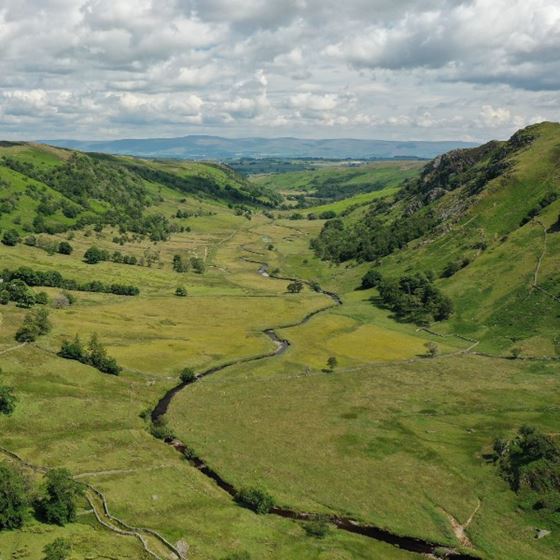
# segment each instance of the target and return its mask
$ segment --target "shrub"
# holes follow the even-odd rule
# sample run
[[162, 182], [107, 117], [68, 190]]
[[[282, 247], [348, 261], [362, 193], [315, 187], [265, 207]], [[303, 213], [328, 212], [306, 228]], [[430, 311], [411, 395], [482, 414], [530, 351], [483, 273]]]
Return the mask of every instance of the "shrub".
[[16, 230], [13, 229], [5, 231], [2, 237], [2, 243], [7, 246], [15, 246], [20, 240], [20, 236], [19, 234]]
[[337, 367], [338, 363], [337, 358], [333, 356], [332, 356], [328, 358], [327, 363], [327, 368], [332, 371], [333, 370]]
[[303, 283], [298, 280], [296, 280], [287, 285], [287, 291], [290, 293], [298, 293], [302, 291], [303, 287]]
[[31, 342], [35, 341], [37, 337], [47, 334], [52, 329], [52, 325], [49, 320], [49, 314], [46, 308], [40, 308], [26, 314], [23, 324], [16, 333], [15, 338], [18, 342]]
[[61, 241], [58, 245], [58, 246], [57, 250], [59, 254], [68, 255], [69, 255], [73, 252], [73, 248], [71, 244], [66, 241]]
[[324, 219], [326, 220], [335, 218], [337, 214], [336, 213], [336, 212], [332, 210], [328, 210], [320, 213], [319, 216], [320, 219]]
[[25, 482], [21, 474], [8, 464], [0, 463], [0, 529], [15, 529], [20, 528], [23, 524], [28, 504]]
[[426, 354], [427, 356], [432, 358], [436, 357], [439, 353], [439, 348], [437, 344], [433, 342], [426, 342], [424, 345], [426, 349]]
[[181, 382], [185, 384], [193, 382], [196, 378], [196, 376], [195, 372], [192, 368], [188, 367], [186, 367], [181, 371], [180, 376], [180, 378]]
[[109, 256], [108, 252], [98, 248], [95, 246], [91, 246], [93, 247], [88, 248], [84, 254], [84, 261], [88, 264], [95, 264], [102, 261], [108, 260]]
[[167, 420], [164, 416], [161, 417], [150, 425], [150, 431], [151, 435], [158, 439], [163, 440], [170, 440], [174, 438], [174, 432], [172, 428], [167, 424]]
[[62, 538], [57, 538], [51, 543], [45, 546], [43, 550], [44, 556], [43, 560], [66, 560], [70, 554], [71, 548], [70, 544], [66, 540]]
[[64, 340], [62, 343], [61, 349], [59, 350], [58, 355], [63, 358], [75, 360], [82, 362], [86, 360], [84, 349], [78, 335], [76, 335], [73, 341]]
[[190, 264], [192, 268], [195, 273], [202, 274], [206, 271], [206, 267], [205, 263], [203, 259], [199, 257], [191, 257], [190, 262]]
[[361, 280], [361, 289], [369, 289], [378, 286], [383, 280], [382, 276], [379, 271], [373, 269], [369, 269], [364, 275]]
[[235, 497], [235, 500], [238, 504], [251, 510], [258, 514], [264, 514], [269, 513], [271, 509], [276, 505], [271, 495], [264, 490], [256, 488], [246, 488], [239, 491]]
[[185, 297], [188, 295], [187, 292], [186, 288], [183, 286], [178, 286], [175, 291], [175, 295], [179, 297]]
[[15, 411], [17, 400], [13, 388], [5, 385], [0, 385], [0, 413], [4, 415], [9, 416]]

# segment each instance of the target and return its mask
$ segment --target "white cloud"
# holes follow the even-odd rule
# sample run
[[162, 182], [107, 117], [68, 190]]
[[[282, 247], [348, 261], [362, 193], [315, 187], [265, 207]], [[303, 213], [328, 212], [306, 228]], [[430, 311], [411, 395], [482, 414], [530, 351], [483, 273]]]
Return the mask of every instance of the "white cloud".
[[515, 128], [541, 119], [560, 120], [560, 4], [555, 0], [349, 0], [342, 6], [335, 0], [87, 0], [2, 0], [0, 14], [0, 137], [125, 136], [181, 135], [191, 132], [225, 133], [229, 135], [274, 134], [274, 130], [302, 136], [343, 136], [401, 138], [485, 138], [509, 135]]

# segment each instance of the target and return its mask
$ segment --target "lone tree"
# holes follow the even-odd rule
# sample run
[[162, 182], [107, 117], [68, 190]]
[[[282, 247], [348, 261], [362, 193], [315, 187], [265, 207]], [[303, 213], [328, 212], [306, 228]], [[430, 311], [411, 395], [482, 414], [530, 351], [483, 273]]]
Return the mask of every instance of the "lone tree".
[[186, 288], [183, 286], [178, 286], [175, 291], [175, 295], [179, 297], [186, 297], [188, 294]]
[[5, 385], [0, 385], [0, 414], [10, 416], [15, 410], [17, 399], [14, 393], [13, 388]]
[[70, 543], [66, 540], [62, 538], [57, 538], [51, 543], [47, 545], [43, 548], [44, 557], [43, 560], [66, 560], [69, 556], [71, 549]]
[[337, 367], [338, 363], [337, 358], [333, 356], [332, 356], [328, 358], [327, 363], [327, 368], [331, 371], [332, 371]]
[[5, 231], [2, 237], [2, 242], [4, 245], [11, 246], [15, 246], [20, 240], [20, 236], [19, 234], [16, 230], [13, 229]]
[[25, 482], [21, 474], [8, 464], [0, 463], [0, 529], [14, 529], [19, 528], [23, 525], [24, 519], [28, 504], [27, 493]]
[[433, 342], [428, 342], [424, 345], [426, 349], [426, 355], [431, 358], [432, 358], [436, 357], [439, 353], [439, 348], [437, 344]]
[[58, 246], [57, 250], [59, 254], [68, 255], [69, 255], [73, 252], [73, 248], [71, 244], [69, 242], [65, 241], [61, 241], [58, 245]]
[[62, 526], [76, 519], [76, 498], [84, 494], [84, 487], [73, 479], [70, 472], [65, 469], [51, 469], [46, 475], [46, 481], [43, 490], [43, 496], [38, 499], [35, 504], [35, 508], [37, 513], [41, 519], [48, 523], [55, 524]]
[[287, 291], [290, 293], [298, 293], [302, 291], [303, 287], [303, 283], [298, 280], [296, 280], [287, 285]]

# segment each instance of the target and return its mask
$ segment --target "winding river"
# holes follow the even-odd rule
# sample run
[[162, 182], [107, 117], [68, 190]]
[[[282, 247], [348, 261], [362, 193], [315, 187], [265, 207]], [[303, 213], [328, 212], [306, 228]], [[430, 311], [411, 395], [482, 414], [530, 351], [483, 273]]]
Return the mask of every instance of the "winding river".
[[[327, 515], [311, 512], [305, 512], [278, 506], [274, 506], [268, 513], [285, 518], [301, 521], [311, 521], [324, 518], [341, 530], [371, 538], [397, 547], [407, 551], [427, 555], [437, 556], [438, 552], [445, 551], [445, 558], [457, 560], [478, 560], [478, 556], [456, 551], [442, 544], [414, 537], [400, 535], [374, 525], [366, 524], [350, 518], [333, 514]], [[180, 383], [166, 392], [151, 412], [151, 421], [157, 423], [166, 414], [173, 399], [177, 394], [199, 380], [235, 365], [258, 361], [279, 356], [287, 350], [291, 343], [276, 332], [279, 330], [299, 326], [304, 324], [316, 315], [344, 303], [338, 294], [323, 289], [306, 281], [301, 281], [316, 291], [330, 298], [333, 303], [308, 314], [302, 319], [293, 323], [267, 328], [262, 331], [275, 345], [274, 351], [256, 356], [229, 361], [201, 372], [191, 381]], [[195, 456], [187, 445], [174, 437], [165, 441], [169, 445], [185, 456], [191, 464], [234, 499], [239, 491], [206, 463], [202, 458]], [[244, 261], [259, 264], [258, 272], [261, 276], [286, 281], [293, 281], [298, 279], [269, 274], [267, 263], [242, 257]]]

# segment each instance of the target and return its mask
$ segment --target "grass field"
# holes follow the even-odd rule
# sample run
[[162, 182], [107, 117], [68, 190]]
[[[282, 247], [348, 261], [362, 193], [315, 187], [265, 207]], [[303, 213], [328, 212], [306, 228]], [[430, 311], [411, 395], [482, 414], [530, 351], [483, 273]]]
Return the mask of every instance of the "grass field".
[[[155, 530], [173, 543], [188, 542], [190, 559], [224, 560], [230, 553], [248, 551], [252, 559], [367, 560], [411, 560], [419, 555], [332, 527], [324, 539], [307, 536], [302, 523], [269, 515], [259, 516], [234, 504], [230, 497], [167, 445], [151, 436], [141, 415], [178, 382], [179, 371], [188, 365], [198, 372], [219, 364], [272, 352], [275, 344], [261, 331], [272, 327], [292, 344], [282, 355], [226, 368], [177, 394], [166, 416], [175, 433], [225, 479], [239, 486], [263, 486], [280, 504], [297, 509], [348, 516], [401, 534], [432, 540], [460, 549], [450, 516], [461, 525], [477, 510], [466, 532], [473, 544], [469, 551], [489, 560], [535, 560], [555, 557], [560, 549], [560, 527], [555, 520], [518, 508], [517, 497], [484, 458], [496, 436], [512, 434], [521, 424], [531, 423], [550, 433], [558, 433], [559, 365], [554, 362], [511, 360], [463, 354], [470, 344], [452, 335], [443, 339], [396, 320], [368, 301], [374, 290], [356, 290], [368, 264], [333, 265], [316, 259], [308, 243], [320, 230], [323, 221], [270, 219], [258, 212], [249, 220], [218, 200], [183, 198], [173, 189], [153, 187], [162, 197], [157, 209], [171, 217], [180, 206], [203, 214], [183, 221], [192, 231], [173, 234], [168, 242], [136, 240], [121, 246], [112, 241], [118, 230], [107, 226], [99, 233], [88, 227], [73, 234], [73, 255], [50, 254], [34, 246], [0, 247], [0, 268], [28, 266], [43, 270], [57, 270], [67, 278], [136, 284], [142, 291], [133, 297], [75, 291], [77, 303], [62, 309], [49, 308], [53, 331], [33, 344], [18, 346], [13, 337], [26, 312], [12, 304], [0, 307], [0, 363], [5, 381], [15, 387], [19, 402], [14, 416], [0, 418], [0, 444], [37, 466], [63, 466], [104, 493], [113, 514], [130, 524]], [[525, 326], [511, 313], [490, 324], [505, 289], [498, 280], [508, 272], [528, 294], [529, 273], [542, 248], [542, 230], [530, 223], [502, 246], [480, 256], [462, 272], [464, 290], [455, 278], [440, 282], [457, 304], [457, 317], [436, 328], [444, 334], [462, 333], [483, 338], [482, 349], [505, 353], [508, 328], [524, 332]], [[41, 558], [41, 548], [60, 534], [73, 541], [72, 560], [144, 559], [138, 539], [119, 536], [100, 526], [84, 501], [77, 522], [60, 529], [30, 520], [23, 531], [0, 532], [0, 558]], [[79, 333], [85, 341], [94, 331], [125, 370], [117, 377], [105, 375], [88, 366], [55, 356], [63, 339]], [[436, 240], [432, 246], [412, 246], [387, 260], [386, 271], [396, 274], [423, 259], [427, 267], [443, 267], [442, 249]], [[150, 252], [158, 256], [151, 267], [110, 263], [84, 264], [82, 254], [91, 245], [140, 257]], [[261, 261], [282, 276], [303, 278], [340, 294], [343, 306], [307, 286], [298, 294], [287, 294], [288, 281], [257, 274]], [[171, 264], [175, 255], [202, 257], [207, 266], [204, 274], [173, 272]], [[556, 325], [543, 321], [542, 330], [521, 342], [524, 352], [539, 354], [555, 350], [541, 332]], [[542, 282], [548, 282], [557, 269], [557, 238], [551, 237], [542, 266]], [[483, 300], [480, 311], [484, 324], [474, 323], [476, 291], [495, 283], [497, 292]], [[393, 179], [417, 172], [416, 162], [405, 169], [390, 165]], [[427, 342], [437, 342], [441, 355], [433, 360], [425, 357]], [[377, 195], [373, 191], [333, 203], [340, 210], [352, 200]], [[553, 531], [543, 540], [534, 540], [536, 527]], [[554, 222], [555, 206], [540, 218], [549, 226]], [[323, 371], [330, 356], [339, 362], [333, 373]], [[173, 295], [178, 285], [184, 285], [190, 294], [184, 299]], [[482, 282], [476, 268], [496, 271]], [[44, 235], [45, 240], [65, 240], [68, 234]], [[56, 298], [61, 290], [47, 288], [50, 298]], [[301, 324], [309, 313], [326, 309]], [[460, 244], [460, 230], [452, 242]]]

